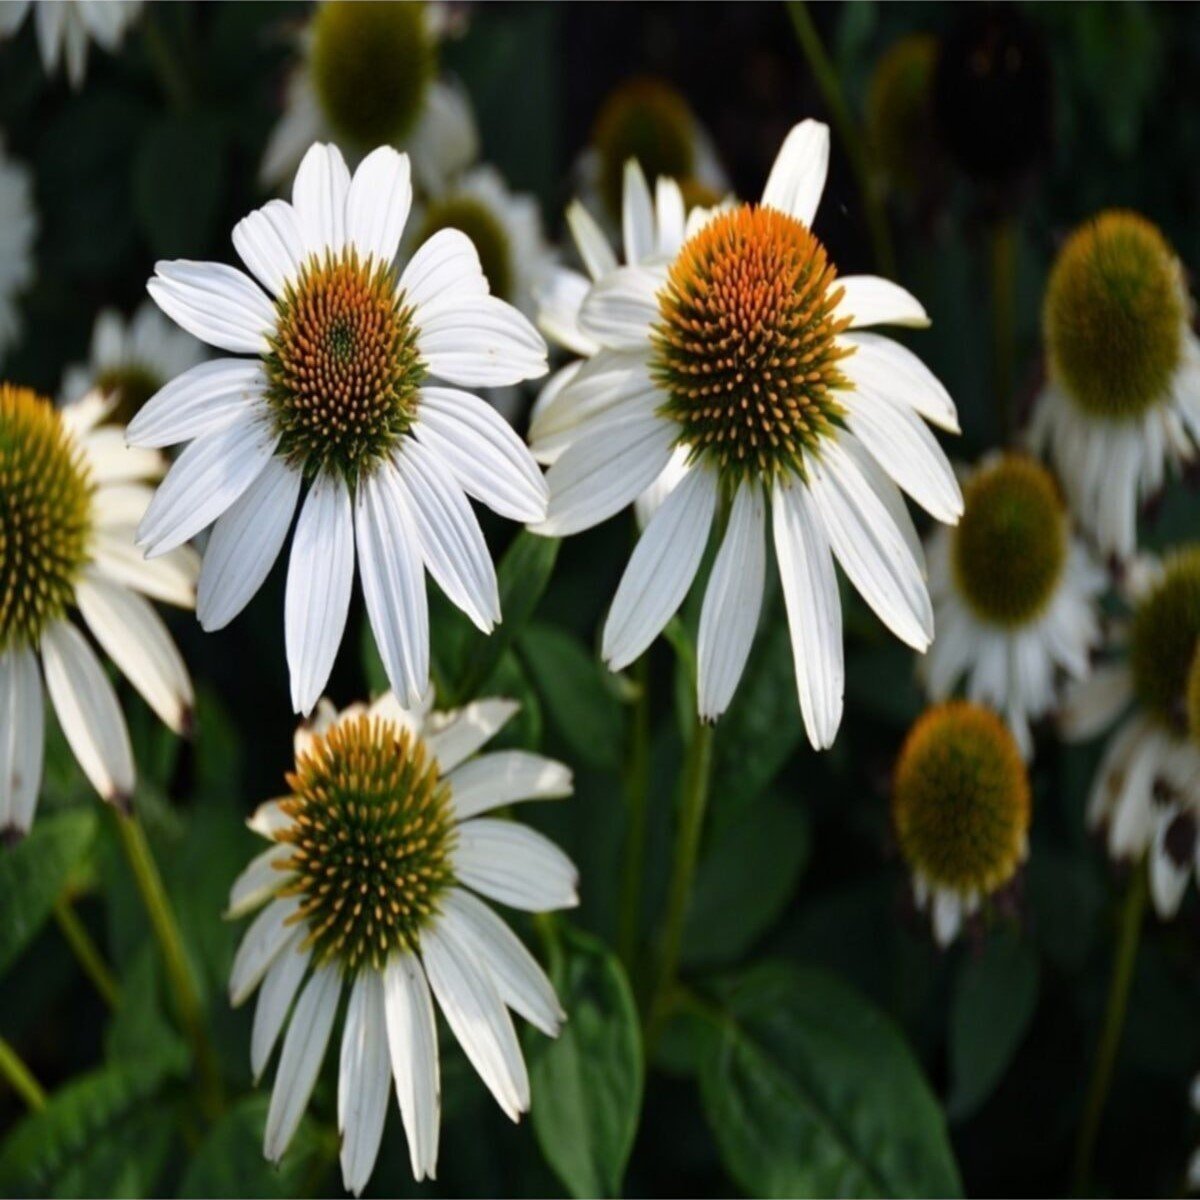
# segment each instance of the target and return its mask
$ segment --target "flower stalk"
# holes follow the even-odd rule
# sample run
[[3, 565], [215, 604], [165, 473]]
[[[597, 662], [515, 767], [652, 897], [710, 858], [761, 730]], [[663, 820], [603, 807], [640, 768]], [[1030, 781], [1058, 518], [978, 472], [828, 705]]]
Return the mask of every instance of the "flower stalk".
[[44, 1108], [47, 1100], [46, 1093], [23, 1061], [10, 1044], [0, 1036], [0, 1074], [12, 1087], [30, 1109], [35, 1111]]
[[119, 985], [91, 936], [75, 911], [68, 897], [64, 895], [57, 900], [54, 906], [53, 913], [60, 930], [84, 973], [95, 987], [97, 992], [109, 1009], [116, 1010], [119, 1002]]

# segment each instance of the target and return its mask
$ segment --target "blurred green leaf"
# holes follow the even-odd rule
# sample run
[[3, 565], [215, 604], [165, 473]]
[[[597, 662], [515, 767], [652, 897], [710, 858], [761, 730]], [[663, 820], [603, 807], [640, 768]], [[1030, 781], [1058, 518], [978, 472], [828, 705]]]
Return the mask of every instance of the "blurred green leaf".
[[757, 1196], [948, 1196], [961, 1194], [961, 1184], [939, 1107], [901, 1035], [886, 1017], [835, 976], [772, 961], [750, 969], [724, 991], [729, 1017], [701, 1067], [701, 1091], [705, 1110], [728, 1170], [743, 1188]]
[[151, 1061], [173, 1072], [182, 1071], [188, 1062], [189, 1052], [185, 1043], [166, 1017], [162, 1002], [156, 948], [146, 944], [121, 981], [120, 1003], [105, 1033], [106, 1054], [115, 1064]]
[[553, 981], [568, 1018], [557, 1040], [538, 1039], [530, 1054], [533, 1128], [546, 1159], [574, 1196], [618, 1196], [638, 1125], [642, 1099], [644, 1067], [638, 1015], [631, 990], [619, 961], [596, 939], [562, 925], [561, 956], [552, 969]]
[[90, 807], [43, 815], [35, 821], [30, 834], [7, 850], [0, 850], [0, 944], [0, 974], [4, 973], [43, 925], [72, 872], [81, 862], [92, 843], [96, 828], [95, 813]]

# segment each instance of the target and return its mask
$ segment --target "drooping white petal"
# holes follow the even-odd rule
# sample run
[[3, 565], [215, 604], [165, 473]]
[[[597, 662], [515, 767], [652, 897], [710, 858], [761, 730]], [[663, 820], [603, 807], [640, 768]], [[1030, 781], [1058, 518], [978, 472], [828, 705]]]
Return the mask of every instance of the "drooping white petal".
[[905, 404], [928, 421], [952, 433], [960, 432], [956, 408], [947, 390], [918, 357], [905, 347], [883, 335], [861, 331], [842, 335], [840, 341], [855, 351], [839, 363], [839, 367], [857, 388], [868, 387], [896, 402]]
[[130, 446], [154, 448], [176, 445], [221, 429], [260, 405], [267, 382], [260, 363], [254, 360], [223, 358], [200, 363], [178, 376], [157, 392], [138, 412], [125, 430], [125, 436]]
[[781, 583], [785, 600], [799, 697], [808, 738], [815, 749], [825, 749], [833, 744], [843, 712], [844, 667], [841, 608], [831, 552], [813, 503], [803, 484], [778, 482], [772, 489], [774, 539]]
[[302, 1117], [320, 1069], [337, 1009], [341, 983], [340, 968], [335, 964], [321, 966], [312, 974], [300, 995], [287, 1030], [270, 1102], [264, 1134], [263, 1153], [270, 1162], [278, 1162], [286, 1150]]
[[285, 642], [294, 711], [307, 715], [319, 698], [332, 669], [346, 623], [354, 575], [354, 535], [351, 499], [345, 482], [326, 472], [316, 478], [302, 507], [289, 560], [285, 600]]
[[197, 617], [204, 631], [211, 632], [223, 628], [238, 614], [261, 587], [277, 558], [291, 524], [301, 485], [301, 474], [280, 458], [273, 456], [243, 494], [216, 520], [206, 546], [196, 597]]
[[466, 300], [486, 296], [490, 289], [484, 276], [477, 251], [468, 236], [455, 228], [446, 228], [436, 232], [415, 252], [402, 273], [397, 288], [405, 303], [418, 310], [436, 302], [453, 298]]
[[462, 821], [500, 806], [525, 800], [558, 798], [570, 795], [573, 785], [571, 771], [562, 764], [537, 754], [521, 750], [506, 750], [481, 755], [457, 767], [448, 777], [455, 820]]
[[510, 699], [489, 698], [469, 703], [459, 710], [446, 714], [435, 714], [425, 731], [425, 740], [445, 775], [471, 756], [497, 733], [519, 709], [520, 705]]
[[337, 254], [344, 248], [346, 240], [346, 200], [350, 185], [350, 174], [340, 151], [336, 146], [317, 143], [310, 147], [297, 170], [293, 186], [293, 204], [306, 251], [310, 255], [323, 255], [327, 250]]
[[843, 296], [836, 311], [839, 318], [851, 317], [850, 329], [880, 324], [884, 324], [922, 328], [931, 324], [928, 315], [919, 301], [899, 285], [879, 277], [865, 276], [839, 276], [836, 285], [843, 289]]
[[228, 919], [237, 919], [260, 907], [275, 894], [287, 879], [283, 866], [293, 854], [289, 845], [274, 845], [256, 856], [239, 874], [231, 886], [229, 901], [224, 916]]
[[429, 681], [429, 618], [419, 535], [403, 488], [392, 463], [385, 463], [358, 484], [355, 521], [360, 576], [369, 620], [390, 684], [406, 706], [418, 702]]
[[95, 566], [107, 577], [154, 599], [181, 607], [192, 608], [196, 601], [196, 583], [200, 568], [200, 559], [192, 547], [183, 545], [149, 561], [135, 543], [136, 531], [133, 522], [107, 527], [102, 525], [94, 531], [90, 551]]
[[277, 956], [290, 939], [293, 931], [289, 920], [298, 910], [301, 901], [295, 896], [275, 899], [254, 918], [238, 946], [230, 972], [229, 987], [230, 1004], [234, 1007], [241, 1005], [261, 982]]
[[829, 164], [830, 142], [828, 125], [809, 119], [794, 126], [787, 136], [777, 155], [762, 196], [762, 203], [792, 216], [811, 228], [824, 188]]
[[358, 1196], [369, 1181], [377, 1157], [385, 1122], [391, 1076], [385, 1008], [383, 979], [379, 972], [367, 969], [360, 971], [353, 985], [347, 1010], [341, 1046], [337, 1096], [338, 1128], [342, 1138], [340, 1157], [344, 1188]]
[[594, 281], [617, 269], [619, 263], [600, 227], [579, 200], [571, 201], [566, 211], [566, 222], [585, 268]]
[[459, 825], [453, 856], [456, 873], [461, 882], [500, 903], [530, 911], [547, 911], [573, 907], [578, 903], [577, 888], [578, 874], [572, 862], [554, 843], [538, 832], [515, 822], [481, 816]]
[[847, 452], [884, 506], [888, 514], [903, 537], [906, 545], [923, 578], [927, 576], [927, 570], [924, 546], [917, 531], [907, 504], [899, 489], [874, 456], [870, 454], [858, 439], [848, 433], [843, 433], [838, 442]]
[[636, 158], [630, 158], [625, 162], [623, 178], [622, 219], [623, 240], [626, 262], [631, 265], [654, 253], [656, 236], [654, 207], [644, 172]]
[[739, 486], [731, 508], [728, 525], [705, 592], [698, 633], [698, 712], [703, 720], [713, 721], [727, 709], [744, 669], [759, 621], [765, 578], [765, 508], [760, 485], [746, 482]]
[[235, 249], [253, 275], [275, 296], [281, 295], [289, 283], [298, 279], [302, 264], [308, 256], [296, 213], [292, 205], [283, 200], [275, 199], [241, 219], [234, 227], [232, 238]]
[[31, 826], [41, 784], [44, 747], [44, 707], [41, 681], [34, 654], [26, 647], [14, 646], [0, 656], [0, 833], [10, 829], [26, 834]]
[[177, 733], [186, 732], [194, 705], [190, 679], [182, 658], [163, 621], [145, 599], [121, 585], [110, 582], [97, 573], [89, 571], [76, 585], [76, 601], [88, 626], [104, 650], [168, 727]]
[[544, 375], [547, 370], [547, 349], [544, 339], [519, 310], [494, 296], [485, 295], [474, 297], [439, 299], [417, 309], [414, 320], [418, 328], [418, 349], [432, 375], [458, 385], [470, 387], [508, 386]]
[[395, 258], [412, 203], [412, 189], [409, 157], [387, 146], [382, 146], [368, 154], [358, 166], [351, 182], [346, 203], [346, 237], [364, 259], [373, 256], [379, 263], [390, 264]]
[[560, 267], [552, 267], [534, 284], [533, 293], [537, 309], [537, 325], [547, 338], [573, 353], [587, 357], [595, 353], [599, 348], [595, 341], [583, 334], [578, 325], [578, 316], [583, 301], [591, 284], [590, 278], [577, 271]]
[[692, 468], [661, 505], [638, 542], [621, 579], [603, 631], [602, 655], [612, 670], [620, 670], [636, 659], [651, 643], [679, 607], [688, 592], [706, 547], [717, 500], [717, 475], [702, 466]]
[[610, 272], [595, 283], [586, 296], [580, 310], [579, 325], [584, 334], [604, 346], [617, 349], [645, 349], [648, 345], [651, 327], [659, 318], [658, 294], [663, 282], [661, 273], [643, 266], [626, 266]]
[[311, 958], [310, 952], [301, 946], [308, 934], [307, 927], [296, 928], [279, 948], [264, 977], [255, 1010], [251, 1034], [251, 1066], [255, 1083], [261, 1078], [300, 985], [307, 971]]
[[148, 281], [147, 290], [161, 309], [182, 328], [208, 344], [234, 353], [261, 354], [269, 350], [268, 338], [275, 326], [275, 308], [266, 294], [243, 272], [224, 264], [178, 260], [157, 262], [155, 276]]

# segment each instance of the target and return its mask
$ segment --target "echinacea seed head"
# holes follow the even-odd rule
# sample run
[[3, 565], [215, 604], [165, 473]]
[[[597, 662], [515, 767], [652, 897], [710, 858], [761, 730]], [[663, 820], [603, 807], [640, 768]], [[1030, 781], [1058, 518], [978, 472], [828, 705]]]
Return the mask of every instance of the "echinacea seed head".
[[1189, 735], [1196, 745], [1200, 747], [1200, 640], [1198, 640], [1189, 668], [1186, 687], [1186, 709]]
[[733, 483], [747, 477], [769, 479], [784, 470], [803, 475], [803, 452], [813, 450], [844, 413], [836, 393], [847, 384], [838, 364], [850, 352], [836, 341], [851, 319], [836, 314], [843, 293], [822, 243], [798, 219], [771, 208], [743, 205], [716, 215], [682, 247], [659, 294], [659, 319], [652, 333], [651, 373], [667, 396], [660, 410], [679, 424], [679, 441], [697, 458], [705, 458]]
[[114, 402], [108, 418], [115, 424], [128, 425], [146, 403], [166, 382], [150, 369], [137, 363], [127, 363], [99, 372], [93, 385], [104, 394], [113, 396]]
[[1113, 421], [1133, 420], [1169, 396], [1172, 380], [1182, 356], [1186, 307], [1180, 267], [1171, 248], [1154, 224], [1129, 211], [1108, 211], [1080, 226], [1067, 241], [1054, 264], [1045, 294], [1043, 320], [1050, 371], [1068, 397], [1086, 415]]
[[1184, 735], [1188, 730], [1191, 689], [1190, 676], [1200, 640], [1200, 546], [1190, 546], [1176, 551], [1164, 561], [1161, 576], [1135, 606], [1130, 629], [1130, 662], [1136, 695], [1143, 708], [1156, 722], [1176, 735]]
[[287, 778], [291, 794], [279, 804], [291, 822], [275, 833], [276, 840], [293, 848], [282, 868], [293, 875], [281, 894], [297, 896], [301, 904], [295, 919], [308, 928], [306, 943], [318, 962], [338, 962], [348, 974], [364, 966], [380, 968], [392, 952], [417, 950], [422, 929], [436, 912], [439, 900], [455, 881], [451, 858], [455, 830], [448, 784], [441, 777], [437, 763], [418, 736], [390, 721], [364, 714], [336, 722], [298, 755], [294, 772]]
[[419, 119], [429, 86], [437, 71], [437, 48], [423, 6], [413, 0], [379, 3], [356, 0], [331, 0], [318, 6], [311, 25], [310, 75], [321, 109], [340, 139], [361, 150], [398, 143], [411, 133]]
[[425, 367], [417, 348], [418, 332], [402, 295], [397, 293], [395, 273], [391, 265], [360, 260], [355, 250], [308, 260], [298, 277], [276, 301], [276, 329], [263, 363], [268, 382], [265, 397], [281, 436], [278, 452], [311, 477], [323, 470], [337, 471], [352, 485], [386, 457], [411, 424]]
[[932, 86], [938, 52], [938, 40], [930, 34], [911, 34], [896, 41], [879, 59], [869, 85], [866, 110], [866, 130], [876, 161], [891, 183], [907, 190], [916, 190], [921, 184], [923, 174], [935, 157], [937, 141], [932, 108]]
[[1014, 738], [1001, 720], [991, 710], [963, 701], [955, 701], [929, 709], [911, 728], [896, 765], [892, 793], [892, 818], [900, 849], [911, 870], [932, 885], [966, 894], [989, 895], [1010, 880], [1025, 857], [1031, 813], [1031, 798], [1027, 772]]
[[493, 294], [511, 302], [515, 279], [513, 248], [506, 229], [493, 211], [474, 195], [451, 194], [429, 202], [415, 243], [422, 244], [435, 233], [446, 228], [454, 228], [464, 233], [472, 242], [478, 254], [482, 270]]
[[1062, 576], [1067, 556], [1067, 512], [1050, 472], [1031, 457], [1010, 453], [979, 469], [964, 487], [964, 515], [951, 533], [951, 563], [958, 588], [975, 614], [985, 622], [1010, 628], [1028, 623], [1045, 610]]
[[36, 646], [49, 623], [63, 616], [73, 597], [80, 573], [87, 561], [92, 525], [93, 482], [82, 451], [64, 425], [60, 414], [51, 401], [29, 390], [0, 383], [0, 653], [15, 645]]

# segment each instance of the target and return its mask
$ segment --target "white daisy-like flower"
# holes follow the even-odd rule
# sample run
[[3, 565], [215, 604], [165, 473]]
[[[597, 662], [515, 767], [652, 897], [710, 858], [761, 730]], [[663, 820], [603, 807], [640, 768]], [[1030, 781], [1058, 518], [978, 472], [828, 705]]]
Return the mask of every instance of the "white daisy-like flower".
[[172, 550], [213, 523], [198, 584], [197, 616], [208, 631], [225, 626], [260, 588], [281, 548], [304, 489], [286, 580], [285, 634], [294, 708], [307, 714], [322, 692], [342, 638], [357, 562], [369, 617], [390, 682], [406, 703], [422, 696], [429, 678], [429, 635], [424, 569], [481, 630], [488, 632], [501, 618], [495, 570], [468, 495], [515, 521], [538, 521], [546, 511], [546, 484], [524, 445], [494, 409], [462, 388], [505, 386], [546, 373], [546, 345], [518, 310], [491, 295], [475, 249], [462, 232], [444, 228], [423, 244], [400, 273], [394, 264], [412, 198], [408, 157], [386, 147], [369, 154], [352, 177], [335, 146], [312, 147], [297, 174], [291, 203], [275, 199], [239, 222], [232, 235], [236, 250], [267, 292], [242, 271], [223, 264], [160, 261], [148, 290], [167, 315], [203, 341], [243, 357], [214, 359], [185, 372], [149, 401], [128, 428], [131, 444], [154, 447], [190, 442], [166, 476], [137, 532], [149, 557]]
[[32, 282], [34, 274], [33, 250], [38, 224], [33, 205], [33, 181], [29, 169], [6, 154], [2, 137], [0, 137], [0, 361], [19, 335], [21, 327], [17, 304], [18, 295]]
[[[1200, 1146], [1192, 1152], [1188, 1162], [1186, 1177], [1186, 1187], [1191, 1194], [1200, 1193]], [[1190, 1106], [1194, 1114], [1200, 1115], [1200, 1074], [1193, 1078], [1189, 1091]]]
[[1200, 820], [1200, 549], [1194, 546], [1176, 551], [1160, 562], [1145, 555], [1136, 561], [1125, 581], [1125, 594], [1133, 614], [1116, 650], [1124, 653], [1095, 668], [1091, 676], [1068, 692], [1062, 715], [1063, 733], [1075, 740], [1090, 739], [1122, 719], [1105, 750], [1090, 791], [1087, 812], [1088, 827], [1104, 831], [1111, 858], [1138, 862], [1148, 853], [1150, 891], [1156, 910], [1164, 919], [1178, 911], [1189, 876], [1200, 871], [1197, 831]]
[[1118, 211], [1103, 214], [1079, 228], [1063, 246], [1048, 282], [1043, 315], [1049, 379], [1036, 405], [1030, 429], [1030, 445], [1052, 458], [1078, 520], [1104, 553], [1127, 559], [1136, 550], [1138, 505], [1162, 489], [1168, 468], [1176, 470], [1195, 457], [1200, 443], [1200, 343], [1191, 329], [1192, 307], [1180, 263], [1160, 232], [1137, 214]]
[[1088, 673], [1090, 653], [1101, 637], [1096, 601], [1108, 582], [1081, 540], [1071, 534], [1070, 519], [1051, 474], [1034, 459], [1020, 454], [993, 454], [971, 473], [964, 486], [965, 511], [956, 528], [935, 530], [928, 544], [929, 580], [938, 634], [919, 668], [932, 700], [946, 700], [965, 675], [967, 697], [1003, 713], [1026, 758], [1033, 752], [1030, 722], [1044, 716], [1056, 705], [1062, 673], [1077, 680]]
[[12, 36], [32, 8], [40, 56], [47, 74], [55, 74], [62, 59], [71, 88], [78, 90], [84, 82], [89, 42], [94, 41], [110, 54], [118, 50], [127, 29], [139, 15], [142, 7], [140, 0], [7, 0], [0, 0], [0, 38]]
[[126, 425], [150, 398], [174, 378], [197, 365], [205, 358], [203, 349], [192, 336], [176, 327], [148, 300], [142, 304], [128, 322], [114, 309], [101, 310], [94, 322], [88, 364], [72, 364], [64, 371], [62, 393], [64, 402], [72, 402], [94, 389], [114, 398], [113, 417]]
[[186, 668], [165, 626], [145, 596], [184, 607], [193, 605], [198, 564], [192, 552], [184, 547], [153, 563], [146, 563], [133, 545], [134, 528], [150, 500], [149, 481], [160, 477], [164, 464], [158, 452], [127, 449], [122, 428], [102, 424], [108, 402], [96, 392], [61, 410], [30, 390], [0, 383], [0, 833], [23, 834], [31, 827], [40, 789], [44, 748], [44, 683], [63, 732], [83, 772], [106, 801], [123, 807], [129, 802], [136, 778], [127, 728], [115, 691], [99, 658], [70, 615], [75, 611], [104, 651], [169, 728], [182, 733], [189, 728], [194, 698]]
[[[710, 721], [726, 710], [742, 673], [759, 618], [765, 580], [767, 508], [772, 509], [774, 542], [790, 625], [801, 708], [812, 745], [832, 745], [842, 714], [844, 678], [841, 614], [834, 558], [881, 619], [906, 643], [924, 652], [934, 633], [919, 541], [896, 484], [941, 521], [955, 522], [963, 507], [953, 468], [921, 417], [956, 430], [956, 409], [945, 390], [912, 352], [862, 327], [879, 324], [927, 325], [922, 305], [899, 286], [872, 276], [840, 277], [810, 226], [825, 182], [829, 148], [828, 127], [808, 120], [790, 132], [771, 172], [761, 203], [692, 214], [673, 261], [643, 257], [593, 283], [580, 308], [579, 325], [601, 348], [567, 385], [575, 418], [570, 440], [549, 470], [550, 510], [536, 531], [558, 537], [592, 527], [628, 505], [660, 476], [680, 447], [687, 453], [682, 476], [646, 526], [619, 586], [603, 631], [602, 654], [619, 671], [644, 651], [681, 604], [695, 577], [714, 524], [729, 517], [704, 598], [698, 638], [699, 713]], [[649, 206], [626, 215], [636, 246], [650, 248], [658, 235]]]
[[409, 152], [418, 185], [434, 191], [478, 158], [479, 136], [469, 99], [461, 86], [439, 77], [438, 46], [451, 20], [446, 4], [407, 0], [385, 3], [359, 3], [354, 0], [323, 0], [300, 37], [302, 60], [287, 81], [284, 113], [268, 141], [260, 171], [263, 184], [275, 187], [290, 178], [313, 141], [334, 142], [354, 161], [376, 147], [386, 144]]
[[288, 777], [289, 795], [259, 807], [249, 825], [273, 844], [249, 865], [232, 887], [229, 916], [240, 916], [265, 905], [244, 935], [230, 972], [231, 1001], [241, 1005], [261, 984], [251, 1039], [252, 1070], [260, 1078], [289, 1017], [265, 1128], [264, 1154], [278, 1162], [296, 1130], [320, 1070], [343, 991], [349, 994], [341, 1043], [337, 1093], [343, 1184], [358, 1195], [370, 1178], [380, 1145], [393, 1081], [416, 1179], [434, 1178], [438, 1155], [440, 1094], [435, 1002], [468, 1058], [507, 1115], [515, 1121], [530, 1105], [529, 1079], [509, 1009], [552, 1038], [565, 1019], [551, 984], [522, 942], [482, 898], [534, 913], [576, 905], [576, 868], [552, 842], [523, 824], [483, 814], [515, 802], [568, 796], [572, 775], [563, 765], [519, 749], [476, 754], [518, 710], [512, 701], [487, 698], [448, 714], [430, 713], [426, 702], [405, 711], [389, 693], [370, 706], [355, 705], [337, 714], [327, 700], [297, 735], [295, 770]]

